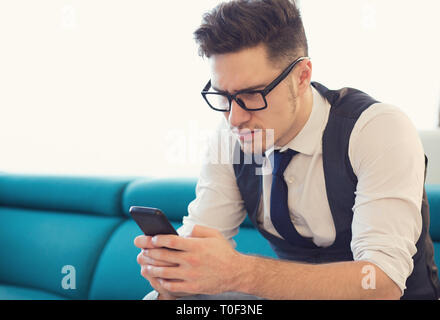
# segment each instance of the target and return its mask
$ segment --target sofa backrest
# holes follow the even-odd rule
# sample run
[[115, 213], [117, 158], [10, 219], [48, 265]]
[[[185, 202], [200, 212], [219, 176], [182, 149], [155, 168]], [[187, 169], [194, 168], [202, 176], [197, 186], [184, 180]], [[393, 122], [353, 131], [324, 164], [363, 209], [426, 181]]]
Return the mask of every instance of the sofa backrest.
[[[0, 174], [0, 242], [2, 246], [0, 253], [0, 282], [6, 284], [44, 290], [64, 297], [78, 299], [87, 299], [94, 272], [102, 251], [116, 228], [124, 221], [121, 206], [121, 195], [130, 180], [120, 178], [64, 177], [53, 176]], [[62, 279], [72, 271], [70, 266], [74, 267], [76, 289], [64, 289]]]
[[[151, 288], [148, 283], [141, 275], [136, 259], [139, 249], [134, 246], [133, 239], [142, 232], [128, 214], [129, 207], [133, 205], [157, 207], [163, 210], [176, 228], [180, 226], [183, 217], [187, 212], [187, 205], [195, 196], [196, 179], [105, 178], [97, 177], [71, 177], [28, 175], [0, 174], [0, 242], [2, 246], [0, 253], [0, 284], [7, 284], [43, 290], [66, 298], [79, 299], [141, 299]], [[275, 256], [269, 245], [246, 220], [242, 225], [239, 233], [235, 238], [238, 250], [245, 253]], [[435, 243], [437, 263], [440, 267], [440, 185], [426, 185], [431, 212], [431, 225], [430, 232]], [[62, 282], [65, 275], [62, 269], [67, 265], [75, 268], [76, 289], [63, 288]]]

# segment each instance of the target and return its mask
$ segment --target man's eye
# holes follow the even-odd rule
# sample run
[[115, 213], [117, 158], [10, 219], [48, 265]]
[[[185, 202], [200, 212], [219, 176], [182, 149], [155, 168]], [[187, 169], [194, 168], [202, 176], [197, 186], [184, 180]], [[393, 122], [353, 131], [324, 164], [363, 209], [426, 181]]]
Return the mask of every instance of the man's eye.
[[258, 93], [241, 93], [243, 94], [239, 94], [238, 97], [239, 98], [245, 101], [255, 101], [260, 99], [261, 97], [262, 96]]

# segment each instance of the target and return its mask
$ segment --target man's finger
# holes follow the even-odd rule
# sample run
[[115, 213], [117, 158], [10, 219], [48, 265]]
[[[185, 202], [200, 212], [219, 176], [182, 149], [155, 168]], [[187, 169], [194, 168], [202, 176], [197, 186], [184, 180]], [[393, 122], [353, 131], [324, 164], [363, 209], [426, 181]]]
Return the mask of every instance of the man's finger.
[[144, 253], [145, 251], [143, 250], [138, 254], [137, 259], [138, 264], [142, 266], [150, 264], [149, 265], [165, 267], [173, 267], [177, 266], [177, 264], [163, 261], [157, 260], [149, 257]]
[[184, 257], [185, 253], [183, 251], [179, 250], [171, 250], [167, 248], [155, 248], [157, 249], [152, 249], [144, 250], [143, 254], [147, 257], [164, 262], [170, 263], [178, 265], [182, 264], [183, 261], [184, 263]]
[[[189, 290], [191, 289], [189, 283], [186, 281], [180, 281], [182, 280], [177, 281], [172, 279], [166, 279], [160, 278], [158, 279], [157, 279], [159, 284], [163, 290], [165, 290], [169, 292], [173, 295], [180, 296], [186, 296], [197, 293], [199, 292]], [[182, 293], [182, 292], [187, 292], [183, 294]]]
[[134, 245], [139, 248], [142, 249], [151, 249], [157, 247], [152, 243], [151, 239], [153, 238], [151, 236], [139, 235], [141, 236], [137, 236], [134, 240]]
[[174, 235], [157, 235], [153, 237], [151, 241], [153, 245], [157, 248], [157, 247], [161, 247], [173, 249], [177, 250], [186, 251], [190, 250], [192, 246], [192, 239]]
[[157, 267], [149, 265], [147, 266], [146, 267], [146, 273], [147, 273], [149, 277], [155, 278], [178, 280], [183, 280], [183, 276], [182, 271], [179, 267]]

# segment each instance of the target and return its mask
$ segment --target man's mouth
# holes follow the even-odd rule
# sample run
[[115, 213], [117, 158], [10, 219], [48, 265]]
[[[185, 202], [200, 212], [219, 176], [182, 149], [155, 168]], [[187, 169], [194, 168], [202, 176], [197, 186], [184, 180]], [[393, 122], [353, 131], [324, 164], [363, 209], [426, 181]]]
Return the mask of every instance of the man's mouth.
[[243, 130], [233, 130], [233, 133], [237, 136], [239, 140], [244, 142], [247, 141], [252, 141], [254, 137], [254, 132], [253, 130], [245, 129]]
[[249, 141], [253, 140], [254, 134], [254, 132], [252, 131], [247, 131], [249, 132], [245, 133], [238, 134], [238, 139], [239, 137], [240, 141]]

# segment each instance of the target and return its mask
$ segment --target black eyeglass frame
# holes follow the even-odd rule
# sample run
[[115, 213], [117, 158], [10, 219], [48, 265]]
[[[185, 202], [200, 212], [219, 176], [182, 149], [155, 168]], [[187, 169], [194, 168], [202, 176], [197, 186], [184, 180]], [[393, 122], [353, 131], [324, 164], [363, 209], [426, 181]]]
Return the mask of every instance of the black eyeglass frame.
[[[247, 111], [257, 111], [265, 109], [269, 106], [265, 97], [280, 83], [284, 80], [298, 63], [306, 59], [311, 59], [308, 57], [304, 56], [300, 57], [294, 61], [275, 79], [262, 90], [243, 90], [239, 91], [234, 94], [230, 94], [226, 92], [210, 92], [209, 90], [211, 87], [211, 80], [209, 80], [207, 84], [204, 88], [201, 93], [204, 99], [210, 107], [214, 110], [222, 112], [230, 112], [232, 104], [232, 100], [236, 101], [239, 106], [243, 109]], [[237, 96], [244, 93], [249, 94], [261, 94], [264, 102], [264, 106], [260, 108], [247, 108], [245, 104], [242, 100], [238, 99], [237, 100]], [[209, 102], [207, 95], [221, 95], [227, 97], [229, 102], [229, 106], [226, 110], [213, 107]]]

